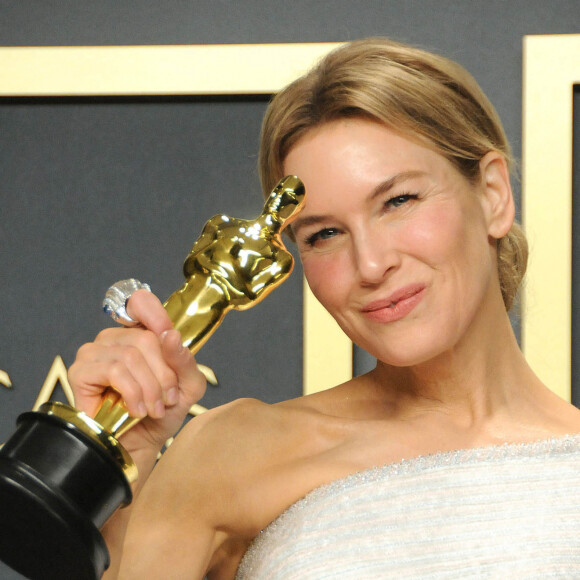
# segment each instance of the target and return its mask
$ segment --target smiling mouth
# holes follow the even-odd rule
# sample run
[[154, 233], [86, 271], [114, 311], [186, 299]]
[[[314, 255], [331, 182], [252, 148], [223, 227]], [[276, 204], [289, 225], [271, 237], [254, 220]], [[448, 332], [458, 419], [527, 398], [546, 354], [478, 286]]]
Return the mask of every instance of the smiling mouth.
[[425, 287], [421, 285], [415, 285], [401, 289], [386, 299], [373, 301], [362, 309], [363, 314], [370, 319], [380, 322], [393, 322], [401, 319], [408, 315], [423, 298]]

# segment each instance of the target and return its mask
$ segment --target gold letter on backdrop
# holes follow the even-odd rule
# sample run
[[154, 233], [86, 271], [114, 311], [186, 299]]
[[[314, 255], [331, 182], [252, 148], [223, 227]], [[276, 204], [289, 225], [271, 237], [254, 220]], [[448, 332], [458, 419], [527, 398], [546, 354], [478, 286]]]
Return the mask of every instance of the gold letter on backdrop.
[[8, 388], [12, 388], [12, 384], [8, 374], [4, 370], [0, 370], [0, 384]]
[[32, 409], [37, 410], [44, 403], [50, 399], [59, 382], [67, 400], [70, 405], [74, 405], [74, 397], [68, 380], [67, 369], [60, 355], [57, 355], [53, 362]]

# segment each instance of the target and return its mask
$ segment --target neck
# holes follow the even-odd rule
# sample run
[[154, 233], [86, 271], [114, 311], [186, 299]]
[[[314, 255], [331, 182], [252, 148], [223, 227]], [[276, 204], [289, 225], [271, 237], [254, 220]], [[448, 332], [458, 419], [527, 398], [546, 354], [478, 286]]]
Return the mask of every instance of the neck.
[[[494, 423], [497, 419], [521, 414], [523, 403], [545, 388], [529, 368], [519, 348], [507, 315], [505, 311], [498, 316], [487, 316], [473, 323], [477, 327], [471, 329], [459, 344], [432, 360], [410, 367], [393, 367], [379, 362], [373, 376], [388, 397], [395, 414], [402, 418], [422, 417], [428, 414], [439, 416], [461, 428], [470, 429], [479, 429]], [[490, 325], [489, 319], [497, 321]]]

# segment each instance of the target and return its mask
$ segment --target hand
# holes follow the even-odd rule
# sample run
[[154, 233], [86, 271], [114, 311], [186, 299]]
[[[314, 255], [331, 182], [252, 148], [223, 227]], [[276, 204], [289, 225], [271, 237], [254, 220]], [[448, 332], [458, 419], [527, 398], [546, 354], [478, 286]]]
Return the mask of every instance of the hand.
[[128, 314], [140, 323], [141, 327], [106, 329], [97, 336], [94, 342], [83, 345], [79, 350], [75, 361], [69, 371], [69, 378], [75, 397], [75, 406], [93, 417], [99, 407], [103, 392], [111, 386], [121, 394], [131, 416], [143, 419], [122, 437], [123, 446], [131, 453], [143, 449], [148, 449], [156, 453], [168, 438], [174, 435], [181, 426], [190, 407], [202, 397], [205, 391], [205, 377], [198, 369], [194, 359], [188, 349], [182, 347], [180, 334], [172, 328], [172, 323], [158, 298], [148, 291], [140, 290], [132, 295], [127, 304]]

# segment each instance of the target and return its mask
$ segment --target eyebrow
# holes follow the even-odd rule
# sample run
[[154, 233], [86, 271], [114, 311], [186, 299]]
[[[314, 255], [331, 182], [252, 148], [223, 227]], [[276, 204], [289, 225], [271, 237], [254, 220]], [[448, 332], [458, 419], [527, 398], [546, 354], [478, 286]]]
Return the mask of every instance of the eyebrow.
[[371, 192], [368, 199], [371, 201], [391, 190], [393, 187], [400, 183], [413, 178], [424, 176], [426, 174], [424, 171], [412, 170], [410, 171], [402, 172], [391, 177], [378, 184]]
[[[368, 201], [373, 201], [378, 197], [385, 194], [398, 184], [410, 179], [423, 176], [426, 174], [424, 171], [412, 170], [399, 173], [382, 181], [372, 189], [368, 197]], [[318, 224], [322, 222], [327, 221], [332, 217], [328, 214], [321, 214], [317, 215], [305, 216], [298, 215], [291, 225], [292, 231], [296, 232], [302, 227]]]

